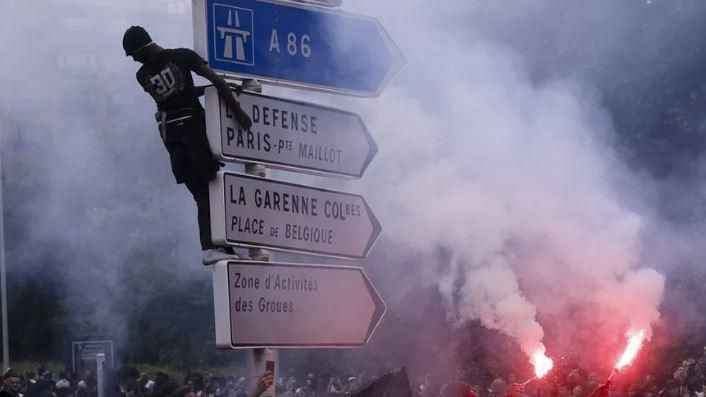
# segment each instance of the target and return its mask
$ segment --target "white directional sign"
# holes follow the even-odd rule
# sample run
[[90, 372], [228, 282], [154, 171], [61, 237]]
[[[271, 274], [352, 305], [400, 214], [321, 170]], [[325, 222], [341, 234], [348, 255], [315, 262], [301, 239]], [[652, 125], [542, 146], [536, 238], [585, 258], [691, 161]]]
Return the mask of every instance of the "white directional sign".
[[356, 259], [365, 258], [381, 231], [381, 226], [364, 199], [358, 195], [311, 187], [235, 173], [221, 172], [210, 185], [211, 219], [212, 240], [217, 244], [261, 247]]
[[212, 151], [224, 161], [240, 161], [261, 163], [280, 168], [291, 168], [316, 173], [328, 173], [353, 177], [360, 177], [377, 152], [377, 147], [360, 117], [356, 114], [312, 104], [281, 99], [243, 92], [238, 98], [241, 106], [254, 122], [250, 131], [245, 131], [240, 128], [213, 86], [206, 89], [207, 130]]
[[384, 315], [386, 306], [362, 268], [318, 265], [300, 265], [280, 263], [265, 263], [254, 261], [222, 261], [213, 266], [213, 274], [216, 339], [217, 346], [221, 348], [251, 348], [255, 347], [296, 348], [354, 347], [364, 345], [370, 338]]

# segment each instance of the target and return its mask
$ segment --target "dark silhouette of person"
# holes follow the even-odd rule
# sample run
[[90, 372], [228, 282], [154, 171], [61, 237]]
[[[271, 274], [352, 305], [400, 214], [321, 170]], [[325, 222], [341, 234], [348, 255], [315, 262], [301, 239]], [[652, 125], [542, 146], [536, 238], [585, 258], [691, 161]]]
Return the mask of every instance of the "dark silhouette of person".
[[22, 384], [20, 376], [13, 370], [8, 368], [3, 375], [2, 380], [2, 387], [0, 390], [0, 397], [17, 397], [21, 395], [20, 391], [21, 391]]
[[203, 93], [203, 87], [195, 87], [192, 72], [204, 77], [212, 83], [233, 114], [240, 127], [248, 131], [253, 123], [242, 109], [225, 80], [210, 69], [205, 60], [192, 50], [184, 48], [165, 49], [154, 43], [146, 30], [139, 26], [132, 26], [124, 33], [123, 46], [126, 54], [142, 65], [136, 75], [137, 80], [146, 92], [155, 100], [158, 112], [156, 114], [161, 137], [170, 157], [172, 171], [178, 184], [185, 184], [196, 202], [201, 247], [204, 252], [204, 263], [208, 264], [234, 255], [232, 248], [221, 248], [214, 246], [211, 238], [209, 196], [209, 181], [215, 178], [217, 172], [221, 165], [210, 150], [206, 133], [204, 111], [198, 99]]

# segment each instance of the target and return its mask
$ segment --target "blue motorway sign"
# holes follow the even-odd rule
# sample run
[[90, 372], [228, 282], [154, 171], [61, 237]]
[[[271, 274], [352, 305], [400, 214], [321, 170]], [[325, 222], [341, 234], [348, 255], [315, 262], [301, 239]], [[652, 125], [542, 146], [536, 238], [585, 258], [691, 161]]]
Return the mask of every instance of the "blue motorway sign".
[[259, 0], [194, 0], [194, 30], [196, 50], [208, 60], [210, 66], [216, 71], [240, 78], [252, 78], [272, 83], [360, 96], [378, 96], [387, 82], [400, 68], [403, 60], [399, 50], [378, 21], [371, 18], [318, 7], [305, 6], [283, 2]]

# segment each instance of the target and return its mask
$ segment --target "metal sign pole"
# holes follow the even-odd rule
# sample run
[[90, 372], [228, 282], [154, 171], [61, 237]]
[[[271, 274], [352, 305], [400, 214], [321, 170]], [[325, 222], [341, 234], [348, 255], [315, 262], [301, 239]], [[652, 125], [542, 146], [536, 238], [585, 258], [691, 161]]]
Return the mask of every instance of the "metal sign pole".
[[[399, 50], [376, 19], [323, 7], [338, 8], [343, 0], [296, 0], [274, 1], [230, 0], [193, 0], [194, 50], [205, 58], [213, 70], [229, 79], [240, 81], [241, 103], [259, 129], [244, 130], [237, 125], [213, 88], [207, 89], [205, 95], [209, 148], [223, 161], [245, 163], [245, 174], [221, 171], [210, 185], [212, 218], [212, 240], [215, 245], [248, 247], [249, 260], [221, 261], [212, 266], [217, 348], [253, 348], [248, 364], [252, 382], [268, 371], [277, 379], [278, 348], [289, 348], [321, 346], [351, 347], [366, 343], [384, 313], [386, 307], [362, 269], [274, 263], [269, 249], [352, 259], [364, 259], [381, 233], [381, 225], [362, 196], [271, 179], [269, 167], [359, 179], [378, 150], [359, 115], [322, 106], [254, 94], [262, 91], [261, 82], [357, 96], [377, 96], [405, 62]], [[346, 293], [354, 294], [362, 302], [355, 318], [362, 326], [353, 331], [347, 327], [325, 329], [329, 334], [312, 336], [305, 330], [298, 335], [276, 334], [283, 328], [309, 325], [293, 315], [294, 300], [275, 300], [288, 293], [269, 287], [271, 279], [278, 286], [281, 274], [306, 272], [306, 295], [298, 294], [295, 299], [323, 305], [330, 311], [329, 301], [320, 297], [341, 295], [339, 279], [350, 277], [357, 287], [346, 285]], [[333, 32], [316, 26], [339, 26], [356, 39], [346, 47], [322, 45], [334, 41]], [[239, 271], [250, 273], [252, 284], [242, 285]], [[255, 308], [253, 303], [265, 300], [264, 295], [276, 297]], [[275, 397], [275, 384], [261, 395]], [[352, 57], [366, 62], [340, 62]], [[246, 320], [235, 324], [232, 319], [245, 316]], [[259, 200], [261, 191], [265, 194], [264, 203]], [[318, 279], [326, 286], [319, 291]], [[364, 69], [366, 73], [362, 80], [359, 71]]]
[[0, 293], [1, 305], [2, 327], [3, 372], [4, 371], [10, 368], [9, 351], [8, 321], [7, 306], [6, 274], [5, 259], [4, 230], [4, 216], [3, 193], [4, 171], [2, 164], [3, 155], [0, 152]]
[[[272, 372], [273, 377], [276, 381], [277, 366], [278, 362], [278, 353], [277, 349], [253, 349], [251, 354], [250, 377], [255, 383], [254, 387], [257, 387], [257, 381], [262, 374], [266, 371]], [[249, 248], [249, 257], [254, 260], [266, 263], [272, 261], [272, 256], [269, 251], [259, 248]], [[269, 173], [267, 168], [261, 164], [247, 163], [245, 166], [245, 173], [260, 177], [267, 178]], [[276, 382], [273, 382], [272, 386], [263, 393], [260, 397], [276, 397]], [[249, 84], [255, 85], [259, 84], [256, 80]]]
[[97, 383], [97, 393], [98, 397], [105, 397], [104, 367], [105, 355], [104, 353], [96, 353], [96, 361]]
[[[274, 377], [278, 369], [278, 349], [263, 348], [265, 349], [251, 349], [250, 366], [250, 377], [255, 383], [266, 370], [272, 371]], [[272, 386], [263, 392], [259, 397], [276, 397], [276, 382], [273, 382]], [[256, 384], [251, 387], [257, 387]]]

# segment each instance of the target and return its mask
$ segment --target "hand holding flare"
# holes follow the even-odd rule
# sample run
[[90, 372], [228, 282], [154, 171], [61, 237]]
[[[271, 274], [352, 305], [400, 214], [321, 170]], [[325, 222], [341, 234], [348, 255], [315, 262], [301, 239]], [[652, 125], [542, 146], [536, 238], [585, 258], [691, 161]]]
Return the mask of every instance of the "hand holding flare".
[[530, 360], [534, 367], [535, 376], [522, 383], [517, 383], [512, 385], [512, 390], [516, 392], [515, 394], [521, 393], [528, 384], [535, 380], [543, 378], [546, 374], [550, 372], [554, 365], [553, 360], [545, 355], [545, 350], [543, 346], [536, 350], [532, 355]]
[[618, 372], [633, 362], [644, 342], [645, 336], [645, 329], [634, 332], [628, 332], [628, 343], [624, 351], [616, 363], [610, 375], [605, 383], [601, 385], [590, 394], [589, 397], [607, 397], [609, 392], [609, 388], [613, 378]]

